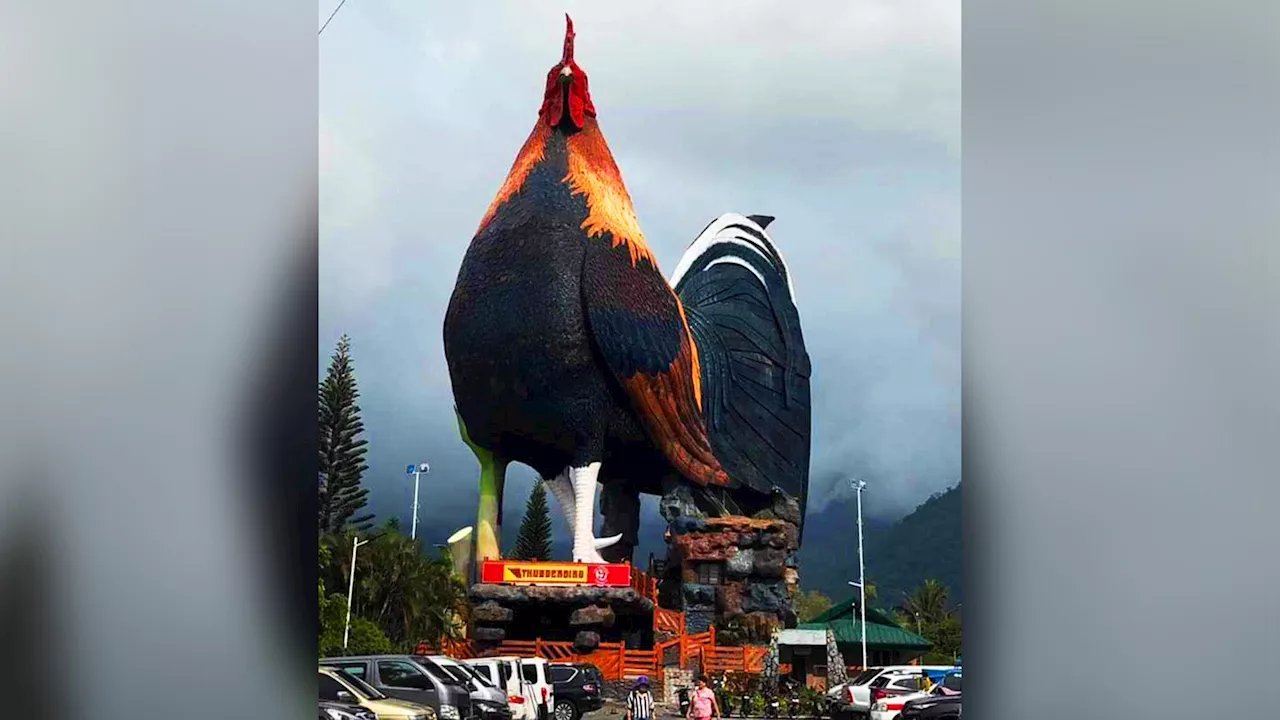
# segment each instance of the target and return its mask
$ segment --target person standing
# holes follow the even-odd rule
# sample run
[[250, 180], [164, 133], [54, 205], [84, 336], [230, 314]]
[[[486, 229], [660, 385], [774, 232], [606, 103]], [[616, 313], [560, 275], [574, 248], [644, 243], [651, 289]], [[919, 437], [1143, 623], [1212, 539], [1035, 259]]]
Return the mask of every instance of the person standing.
[[697, 680], [697, 687], [692, 696], [687, 716], [688, 720], [710, 720], [713, 716], [716, 720], [720, 720], [720, 711], [715, 693], [707, 685], [705, 677], [700, 676]]
[[625, 720], [653, 720], [653, 698], [650, 692], [648, 676], [641, 676], [627, 698], [627, 710]]

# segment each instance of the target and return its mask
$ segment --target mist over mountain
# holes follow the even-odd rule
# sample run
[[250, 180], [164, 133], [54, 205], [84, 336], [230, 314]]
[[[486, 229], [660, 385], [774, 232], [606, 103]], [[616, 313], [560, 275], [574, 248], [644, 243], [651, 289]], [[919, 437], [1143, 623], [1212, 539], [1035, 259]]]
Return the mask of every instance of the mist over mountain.
[[[889, 522], [883, 517], [867, 516], [868, 497], [864, 496], [864, 550], [867, 578], [878, 587], [877, 605], [891, 608], [901, 603], [904, 594], [911, 591], [926, 579], [936, 579], [948, 587], [952, 602], [962, 601], [962, 525], [960, 484], [946, 491], [934, 495], [901, 519]], [[854, 498], [827, 503], [821, 511], [809, 511], [799, 558], [800, 586], [805, 589], [818, 590], [839, 601], [857, 590], [846, 583], [858, 577], [856, 510]]]

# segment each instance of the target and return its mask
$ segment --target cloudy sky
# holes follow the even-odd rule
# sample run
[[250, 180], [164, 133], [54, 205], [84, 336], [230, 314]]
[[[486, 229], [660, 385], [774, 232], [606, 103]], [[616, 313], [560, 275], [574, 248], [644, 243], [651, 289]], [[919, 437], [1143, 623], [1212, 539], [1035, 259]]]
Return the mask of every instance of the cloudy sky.
[[[576, 22], [576, 59], [588, 73], [599, 120], [629, 189], [647, 238], [668, 275], [695, 234], [722, 211], [776, 215], [770, 230], [791, 268], [814, 375], [812, 503], [821, 508], [853, 473], [874, 483], [875, 503], [883, 513], [902, 513], [960, 477], [960, 6], [957, 0], [871, 0], [803, 4], [804, 11], [780, 2], [554, 2], [425, 3], [420, 0], [349, 0], [320, 37], [320, 360], [322, 371], [339, 335], [350, 334], [370, 449], [371, 509], [408, 518], [412, 481], [405, 483], [404, 465], [422, 459], [433, 465], [422, 496], [424, 532], [434, 538], [474, 521], [477, 465], [457, 436], [441, 337], [443, 313], [468, 242], [537, 117], [546, 71], [560, 59], [565, 10]], [[507, 510], [518, 519], [533, 473], [521, 466], [509, 479]], [[319, 3], [318, 29], [337, 1]]]

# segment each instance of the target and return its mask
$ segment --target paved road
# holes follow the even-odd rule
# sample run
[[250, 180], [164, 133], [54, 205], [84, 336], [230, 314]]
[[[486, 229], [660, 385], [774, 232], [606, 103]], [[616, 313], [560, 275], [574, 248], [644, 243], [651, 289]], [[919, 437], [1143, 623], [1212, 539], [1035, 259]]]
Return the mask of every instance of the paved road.
[[[590, 713], [584, 714], [580, 720], [622, 720], [625, 715], [625, 708], [620, 704], [609, 703], [599, 710]], [[681, 720], [678, 708], [672, 709], [660, 704], [655, 708], [656, 720]]]
[[[625, 712], [621, 705], [610, 703], [599, 710], [583, 715], [582, 720], [622, 720]], [[658, 705], [656, 720], [681, 720], [678, 708], [669, 708], [663, 705]], [[809, 716], [802, 716], [795, 720], [815, 720]], [[764, 720], [764, 718], [748, 718], [744, 720]], [[740, 720], [736, 713], [731, 720]], [[787, 720], [785, 716], [780, 720]]]

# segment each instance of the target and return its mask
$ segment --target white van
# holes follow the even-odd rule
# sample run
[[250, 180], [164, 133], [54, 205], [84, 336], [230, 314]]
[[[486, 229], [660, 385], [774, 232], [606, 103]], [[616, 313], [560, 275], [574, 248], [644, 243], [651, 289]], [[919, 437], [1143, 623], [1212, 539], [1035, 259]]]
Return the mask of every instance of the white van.
[[506, 692], [513, 720], [539, 720], [537, 701], [532, 688], [524, 680], [520, 657], [512, 656], [474, 658], [462, 660], [463, 663], [477, 671], [481, 676]]
[[537, 720], [545, 720], [550, 714], [555, 705], [554, 686], [551, 682], [549, 670], [549, 663], [546, 659], [539, 657], [521, 659], [522, 676], [527, 686], [531, 689], [537, 711]]

